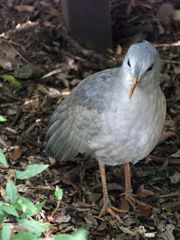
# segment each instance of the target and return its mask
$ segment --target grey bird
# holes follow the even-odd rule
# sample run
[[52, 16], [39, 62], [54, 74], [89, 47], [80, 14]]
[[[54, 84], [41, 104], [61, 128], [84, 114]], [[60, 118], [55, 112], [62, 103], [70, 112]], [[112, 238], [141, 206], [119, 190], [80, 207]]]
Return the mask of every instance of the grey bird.
[[105, 165], [109, 165], [114, 166], [124, 164], [125, 184], [125, 192], [124, 196], [129, 203], [134, 207], [135, 201], [131, 193], [131, 184], [129, 163], [135, 163], [145, 158], [153, 149], [156, 145], [160, 137], [164, 124], [166, 112], [166, 103], [165, 98], [159, 86], [160, 58], [158, 53], [154, 46], [147, 41], [144, 41], [131, 45], [125, 57], [121, 67], [100, 71], [84, 79], [57, 108], [51, 118], [45, 140], [45, 152], [49, 155], [61, 160], [66, 160], [74, 158], [79, 153], [89, 155], [98, 160], [102, 183], [104, 205], [100, 214], [109, 213], [121, 222], [118, 212], [120, 210], [112, 206], [108, 195], [106, 183]]

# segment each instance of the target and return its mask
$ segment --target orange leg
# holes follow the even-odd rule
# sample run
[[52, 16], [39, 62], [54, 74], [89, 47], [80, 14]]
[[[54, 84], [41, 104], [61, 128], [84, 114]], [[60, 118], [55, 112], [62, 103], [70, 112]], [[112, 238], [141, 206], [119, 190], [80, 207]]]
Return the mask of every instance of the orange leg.
[[125, 163], [127, 164], [124, 164], [124, 168], [125, 184], [125, 193], [121, 195], [124, 195], [125, 200], [128, 201], [128, 202], [135, 210], [136, 206], [137, 205], [138, 205], [142, 207], [150, 207], [150, 206], [142, 202], [141, 202], [135, 198], [133, 197], [132, 193], [131, 176], [131, 171], [129, 163]]
[[107, 212], [108, 213], [120, 223], [122, 224], [124, 223], [122, 219], [121, 219], [117, 213], [120, 212], [126, 212], [124, 211], [119, 209], [112, 206], [108, 195], [107, 188], [106, 177], [105, 166], [103, 162], [99, 160], [99, 162], [98, 160], [100, 172], [102, 185], [103, 195], [103, 204], [104, 204], [99, 216], [101, 217], [101, 216]]
[[131, 171], [129, 163], [125, 163], [127, 164], [124, 164], [124, 169], [125, 185], [125, 190], [124, 197], [133, 208], [137, 207], [136, 206], [136, 200], [133, 198], [132, 193], [131, 177]]

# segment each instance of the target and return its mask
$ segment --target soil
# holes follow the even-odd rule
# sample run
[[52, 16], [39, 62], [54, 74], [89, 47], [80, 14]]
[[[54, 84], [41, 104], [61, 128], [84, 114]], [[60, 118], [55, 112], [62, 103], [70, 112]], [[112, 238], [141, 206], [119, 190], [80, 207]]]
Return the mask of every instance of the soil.
[[[15, 179], [14, 170], [20, 170], [25, 169], [27, 165], [35, 163], [46, 163], [50, 165], [49, 169], [28, 181], [16, 181], [19, 192], [35, 202], [47, 200], [42, 214], [36, 217], [41, 220], [56, 225], [56, 233], [70, 233], [85, 225], [89, 232], [89, 239], [108, 240], [125, 239], [162, 239], [167, 240], [180, 239], [180, 123], [180, 44], [179, 40], [180, 34], [180, 19], [179, 15], [180, 5], [178, 0], [168, 1], [158, 0], [138, 1], [110, 1], [114, 48], [109, 53], [101, 55], [90, 50], [86, 50], [70, 37], [63, 20], [60, 0], [44, 0], [40, 1], [26, 0], [1, 0], [0, 5], [1, 9], [0, 22], [0, 74], [12, 74], [23, 85], [19, 89], [9, 81], [0, 80], [0, 114], [6, 117], [7, 121], [0, 124], [0, 146], [6, 154], [10, 166], [8, 170], [1, 169], [0, 176], [1, 187], [5, 187], [7, 179]], [[137, 210], [130, 208], [128, 213], [121, 215], [126, 225], [122, 226], [109, 216], [98, 217], [99, 212], [102, 205], [102, 192], [99, 171], [97, 162], [92, 159], [87, 159], [83, 156], [79, 156], [74, 160], [63, 162], [45, 156], [43, 143], [49, 119], [55, 108], [74, 87], [85, 77], [93, 73], [106, 68], [118, 66], [122, 61], [124, 54], [131, 43], [140, 39], [145, 39], [154, 43], [161, 55], [162, 63], [161, 85], [167, 99], [167, 116], [164, 130], [170, 132], [170, 137], [157, 146], [151, 155], [132, 167], [132, 179], [133, 191], [137, 198], [152, 206], [151, 212], [147, 212], [142, 208]], [[120, 196], [124, 188], [124, 181], [123, 170], [121, 166], [107, 168], [107, 179], [110, 198], [115, 206], [127, 208], [126, 204]], [[59, 207], [51, 217], [57, 203], [54, 197], [54, 192], [56, 184], [63, 189], [64, 195]], [[164, 2], [169, 4], [164, 7]], [[177, 17], [174, 17], [176, 11]]]

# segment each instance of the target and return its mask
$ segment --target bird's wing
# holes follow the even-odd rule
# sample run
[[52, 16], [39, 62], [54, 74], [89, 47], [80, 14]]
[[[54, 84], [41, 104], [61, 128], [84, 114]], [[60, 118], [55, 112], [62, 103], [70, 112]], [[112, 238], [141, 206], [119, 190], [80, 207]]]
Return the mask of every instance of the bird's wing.
[[98, 135], [101, 127], [104, 120], [102, 116], [105, 108], [108, 108], [108, 104], [109, 92], [111, 92], [111, 85], [109, 82], [112, 76], [117, 70], [111, 69], [94, 74], [87, 78], [76, 88], [74, 90], [56, 110], [52, 116], [47, 133], [45, 140], [46, 150], [47, 154], [62, 160], [70, 159], [74, 157], [79, 153], [91, 154], [94, 151], [88, 146], [91, 139]]

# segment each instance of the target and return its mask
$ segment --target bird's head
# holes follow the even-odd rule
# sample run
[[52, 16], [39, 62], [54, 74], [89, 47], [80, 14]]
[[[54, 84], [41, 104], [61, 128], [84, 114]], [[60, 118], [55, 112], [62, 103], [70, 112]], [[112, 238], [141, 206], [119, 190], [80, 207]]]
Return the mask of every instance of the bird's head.
[[131, 45], [127, 53], [123, 62], [123, 67], [127, 74], [128, 72], [128, 79], [130, 79], [129, 96], [129, 98], [131, 98], [136, 88], [136, 87], [140, 86], [142, 87], [151, 86], [159, 84], [160, 60], [159, 54], [158, 53], [154, 46], [147, 41], [143, 41], [138, 43]]

